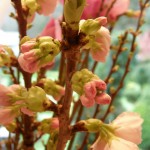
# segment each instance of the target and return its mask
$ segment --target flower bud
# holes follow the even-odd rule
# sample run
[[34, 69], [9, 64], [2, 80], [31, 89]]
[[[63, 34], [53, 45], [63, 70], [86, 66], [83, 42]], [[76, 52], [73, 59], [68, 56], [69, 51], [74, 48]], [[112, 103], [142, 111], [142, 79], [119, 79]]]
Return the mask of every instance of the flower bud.
[[53, 81], [49, 79], [44, 78], [40, 80], [39, 83], [40, 85], [42, 82], [43, 86], [43, 87], [46, 93], [54, 97], [54, 99], [58, 101], [59, 99], [60, 101], [60, 98], [64, 95], [65, 91], [65, 89], [61, 86], [57, 84]]
[[38, 128], [38, 129], [44, 133], [51, 133], [59, 130], [59, 122], [58, 118], [48, 118], [50, 119], [45, 119], [43, 120]]
[[9, 47], [5, 45], [0, 45], [0, 67], [3, 66], [9, 66], [14, 63], [15, 63], [16, 59], [15, 54], [14, 56], [13, 50]]
[[45, 100], [47, 100], [46, 94], [44, 90], [42, 88], [35, 86], [33, 87], [31, 87], [28, 92], [29, 92], [29, 95], [27, 101], [26, 99], [27, 106], [30, 110], [35, 112], [39, 112], [44, 110], [43, 104]]
[[100, 29], [101, 25], [105, 24], [107, 21], [106, 17], [101, 17], [94, 19], [82, 20], [80, 21], [79, 28], [80, 32], [82, 32], [86, 34], [87, 35], [92, 35], [96, 34], [96, 32]]
[[111, 98], [108, 94], [104, 93], [102, 93], [100, 94], [95, 97], [95, 101], [97, 104], [101, 104], [105, 105], [110, 103], [111, 102]]
[[78, 30], [78, 23], [81, 17], [84, 7], [86, 3], [86, 0], [66, 0], [64, 6], [64, 14], [65, 20], [69, 25], [71, 28], [76, 30], [77, 28]]

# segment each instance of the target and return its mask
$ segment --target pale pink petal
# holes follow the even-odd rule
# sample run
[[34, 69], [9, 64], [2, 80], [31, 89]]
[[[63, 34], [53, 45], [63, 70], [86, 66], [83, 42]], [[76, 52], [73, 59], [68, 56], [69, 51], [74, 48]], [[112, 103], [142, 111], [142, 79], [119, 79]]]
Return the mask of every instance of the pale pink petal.
[[103, 80], [99, 79], [97, 80], [93, 80], [94, 84], [95, 82], [96, 87], [98, 90], [102, 90], [102, 91], [106, 90], [107, 86], [105, 82]]
[[139, 150], [139, 149], [136, 144], [133, 143], [120, 138], [114, 138], [113, 140], [112, 138], [111, 144], [107, 144], [107, 145], [104, 150]]
[[97, 90], [96, 92], [96, 86], [94, 82], [91, 81], [91, 82], [86, 83], [84, 86], [84, 88], [85, 96], [90, 99], [94, 99], [94, 98], [96, 95]]
[[53, 95], [54, 99], [57, 101], [59, 101], [61, 98], [65, 93], [65, 89], [63, 87], [59, 86], [59, 88], [57, 92], [57, 95]]
[[11, 102], [10, 102], [8, 94], [12, 93], [11, 92], [11, 90], [7, 87], [4, 86], [0, 84], [0, 90], [1, 88], [0, 93], [0, 106], [7, 106], [11, 105]]
[[111, 98], [108, 94], [104, 93], [102, 93], [98, 95], [95, 97], [95, 101], [98, 105], [99, 104], [105, 105], [110, 103], [111, 102]]
[[27, 115], [30, 116], [34, 116], [34, 112], [33, 112], [30, 110], [24, 107], [21, 108], [21, 112], [22, 112]]
[[115, 137], [109, 140], [108, 138], [108, 142], [107, 142], [99, 137], [93, 145], [91, 146], [92, 150], [139, 150], [136, 144], [133, 143], [120, 138]]
[[111, 39], [110, 34], [108, 29], [102, 26], [98, 31], [96, 35], [96, 41], [98, 45], [99, 43], [99, 48], [91, 49], [91, 51], [90, 51], [94, 60], [104, 62], [106, 61], [106, 57], [108, 54], [110, 49], [110, 45]]
[[105, 150], [105, 146], [107, 145], [107, 142], [99, 137], [98, 138], [90, 148], [93, 150]]
[[38, 71], [39, 68], [38, 63], [37, 61], [32, 61], [35, 59], [33, 58], [32, 60], [32, 58], [29, 60], [28, 61], [26, 57], [26, 61], [24, 58], [24, 54], [21, 54], [18, 59], [18, 61], [20, 65], [23, 70], [30, 73], [34, 73], [34, 72]]
[[115, 128], [115, 134], [120, 137], [135, 143], [136, 144], [140, 144], [142, 140], [141, 137], [141, 124], [143, 123], [143, 119], [136, 113], [132, 112], [125, 112], [121, 114], [111, 123]]
[[139, 128], [143, 122], [143, 120], [140, 116], [139, 114], [132, 112], [124, 112], [122, 113], [111, 123], [118, 126], [124, 126], [128, 127], [129, 123], [130, 125], [130, 127], [135, 128]]
[[59, 129], [59, 119], [55, 117], [53, 119], [52, 117], [51, 124], [51, 129]]
[[80, 99], [83, 106], [88, 107], [92, 107], [95, 103], [94, 99], [88, 99], [85, 95], [81, 95], [83, 96], [80, 96]]
[[36, 45], [36, 41], [35, 40], [31, 40], [29, 41], [28, 41], [21, 45], [21, 52], [23, 53], [28, 52]]
[[8, 123], [14, 122], [12, 121], [16, 118], [14, 117], [17, 117], [17, 114], [11, 111], [13, 110], [9, 108], [3, 108], [5, 109], [0, 108], [0, 124], [5, 125], [10, 124]]
[[140, 144], [142, 140], [141, 137], [141, 133], [142, 135], [140, 127], [139, 129], [130, 127], [130, 125], [127, 126], [129, 127], [120, 127], [115, 130], [115, 134], [116, 136], [126, 140], [132, 142], [136, 144]]

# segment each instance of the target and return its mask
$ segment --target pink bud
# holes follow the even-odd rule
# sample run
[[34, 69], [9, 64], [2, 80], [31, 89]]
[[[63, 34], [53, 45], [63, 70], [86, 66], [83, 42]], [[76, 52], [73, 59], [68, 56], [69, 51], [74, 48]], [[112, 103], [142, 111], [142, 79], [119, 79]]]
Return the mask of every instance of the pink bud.
[[84, 105], [86, 107], [92, 107], [95, 103], [94, 99], [88, 99], [85, 95], [81, 95], [83, 96], [80, 96], [80, 98], [82, 105]]
[[103, 80], [99, 79], [100, 80], [96, 80], [92, 81], [94, 82], [97, 89], [102, 91], [106, 90], [107, 86], [105, 82]]
[[91, 52], [93, 59], [97, 61], [105, 62], [106, 58], [107, 54], [108, 55], [110, 47], [110, 43], [111, 39], [110, 34], [108, 29], [102, 26], [98, 32], [97, 32], [96, 36], [96, 40], [97, 42], [100, 46], [100, 47], [99, 49], [95, 48], [97, 49], [92, 49]]
[[12, 93], [11, 92], [9, 88], [4, 86], [0, 84], [0, 90], [1, 88], [0, 93], [0, 105], [3, 106], [7, 106], [11, 105], [11, 101], [10, 103], [8, 94]]
[[107, 23], [107, 18], [102, 16], [103, 17], [99, 17], [95, 19], [95, 20], [99, 21], [100, 25], [103, 26]]
[[32, 41], [28, 41], [21, 45], [21, 51], [22, 53], [29, 52], [36, 44], [35, 40], [30, 40]]
[[64, 88], [60, 86], [59, 89], [59, 91], [57, 91], [57, 95], [53, 96], [56, 101], [59, 101], [61, 98], [65, 93], [65, 89]]
[[[36, 72], [39, 68], [38, 66], [38, 62], [36, 61], [34, 60], [36, 60], [34, 56], [32, 57], [31, 57], [31, 53], [28, 55], [27, 53], [26, 55], [22, 54], [19, 56], [18, 61], [22, 69], [27, 72], [32, 73]], [[29, 58], [26, 56], [30, 56]]]
[[34, 113], [30, 110], [24, 107], [22, 107], [21, 109], [21, 113], [22, 112], [27, 115], [30, 116], [34, 116]]
[[59, 129], [59, 122], [58, 118], [54, 117], [53, 119], [52, 117], [51, 124], [51, 129]]
[[90, 99], [94, 99], [95, 96], [97, 91], [96, 92], [96, 87], [94, 82], [92, 81], [87, 83], [84, 85], [84, 88], [85, 96]]
[[98, 104], [104, 104], [102, 105], [109, 104], [111, 102], [111, 98], [108, 94], [104, 93], [102, 93], [98, 95], [95, 97], [95, 102]]

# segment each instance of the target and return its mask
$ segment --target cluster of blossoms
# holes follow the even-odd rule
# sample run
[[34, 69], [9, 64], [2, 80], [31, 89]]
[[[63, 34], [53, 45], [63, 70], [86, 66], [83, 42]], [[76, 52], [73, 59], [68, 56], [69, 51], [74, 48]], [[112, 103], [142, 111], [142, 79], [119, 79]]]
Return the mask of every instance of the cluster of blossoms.
[[29, 23], [32, 22], [35, 16], [35, 14], [36, 12], [40, 14], [42, 14], [46, 16], [47, 16], [53, 12], [57, 4], [57, 0], [21, 0], [22, 6], [24, 11], [28, 13], [26, 14], [27, 20]]
[[80, 95], [80, 99], [83, 105], [87, 107], [92, 107], [95, 103], [96, 102], [98, 104], [109, 104], [111, 100], [110, 96], [104, 92], [106, 89], [106, 85], [104, 81], [100, 79], [99, 78], [99, 77], [95, 75], [90, 71], [86, 70], [88, 69], [84, 69], [80, 71], [75, 72], [71, 80], [72, 84], [72, 87], [74, 91]]
[[86, 129], [90, 132], [95, 133], [99, 133], [99, 137], [91, 147], [92, 150], [121, 150], [119, 149], [126, 150], [138, 150], [138, 146], [137, 145], [141, 143], [141, 124], [143, 123], [143, 119], [136, 113], [130, 112], [125, 112], [121, 114], [115, 119], [115, 120], [108, 124], [106, 124], [101, 121], [97, 119], [89, 119], [84, 121], [80, 121], [79, 123], [83, 123], [85, 128]]
[[45, 78], [41, 79], [38, 83], [38, 86], [42, 87], [47, 94], [52, 96], [55, 100], [59, 101], [61, 97], [65, 94], [65, 89], [61, 86], [57, 84], [55, 84], [57, 83], [53, 81], [50, 79]]
[[[44, 102], [48, 100], [46, 96], [46, 94], [44, 90], [39, 87], [35, 86], [32, 87], [28, 90], [20, 85], [12, 85], [8, 87], [6, 87], [0, 84], [1, 91], [0, 94], [0, 106], [1, 104], [0, 111], [0, 122], [1, 124], [6, 125], [10, 123], [17, 117], [21, 115], [21, 113], [28, 114], [26, 115], [33, 116], [35, 111], [36, 112], [44, 111]], [[36, 92], [36, 96], [35, 94]]]
[[30, 73], [33, 73], [37, 71], [42, 67], [48, 66], [53, 64], [54, 59], [56, 55], [60, 52], [60, 43], [59, 41], [52, 38], [53, 37], [45, 36], [34, 39], [30, 39], [30, 38], [26, 36], [21, 41], [21, 54], [18, 59], [20, 65], [23, 70]]
[[16, 58], [11, 48], [5, 45], [0, 45], [0, 67], [6, 66], [10, 66], [14, 64], [15, 64], [16, 60]]
[[81, 33], [85, 34], [84, 42], [88, 41], [87, 44], [81, 49], [89, 49], [91, 53], [94, 60], [104, 62], [108, 53], [109, 53], [110, 45], [110, 39], [111, 41], [109, 30], [102, 25], [104, 25], [108, 22], [107, 21], [106, 17], [98, 17], [100, 18], [93, 19], [81, 20], [79, 24], [79, 29]]

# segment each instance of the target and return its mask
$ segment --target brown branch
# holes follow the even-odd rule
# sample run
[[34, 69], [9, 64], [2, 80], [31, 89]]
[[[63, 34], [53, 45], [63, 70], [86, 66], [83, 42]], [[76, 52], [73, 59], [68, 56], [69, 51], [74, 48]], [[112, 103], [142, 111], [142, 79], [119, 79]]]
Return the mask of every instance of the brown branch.
[[[34, 137], [32, 129], [33, 117], [29, 117], [28, 115], [24, 115], [23, 113], [22, 118], [22, 120], [24, 125], [23, 142], [23, 148], [28, 150], [28, 149], [32, 150], [33, 149], [34, 141]], [[11, 0], [14, 5], [14, 7], [16, 11], [17, 15], [16, 17], [18, 24], [20, 36], [20, 39], [25, 36], [26, 36], [27, 22], [25, 15], [25, 12], [24, 12], [22, 7], [21, 0]], [[32, 74], [30, 74], [24, 71], [22, 71], [22, 73], [24, 78], [25, 86], [28, 90], [31, 86], [31, 78]]]
[[14, 84], [18, 84], [17, 78], [16, 78], [14, 74], [14, 69], [13, 71], [12, 67], [9, 67], [10, 74], [12, 77], [13, 82]]
[[79, 40], [78, 31], [74, 31], [68, 27], [67, 30], [64, 31], [64, 36], [66, 37], [64, 42], [63, 43], [63, 51], [65, 52], [66, 60], [66, 86], [64, 99], [62, 101], [62, 108], [61, 108], [59, 117], [60, 127], [58, 141], [57, 150], [64, 150], [65, 147], [67, 142], [70, 138], [71, 134], [69, 127], [69, 123], [70, 121], [69, 117], [70, 107], [72, 99], [72, 93], [71, 78], [73, 73], [75, 72], [76, 68], [76, 62], [78, 61], [79, 51], [80, 53], [79, 44]]

